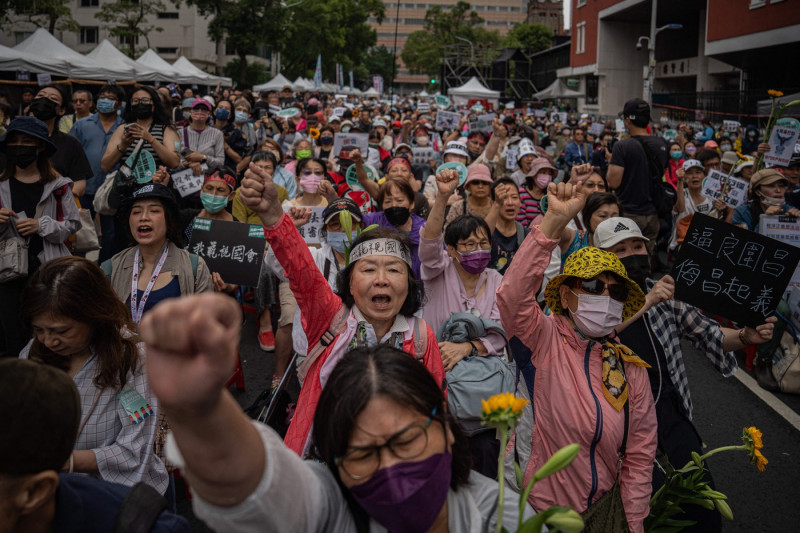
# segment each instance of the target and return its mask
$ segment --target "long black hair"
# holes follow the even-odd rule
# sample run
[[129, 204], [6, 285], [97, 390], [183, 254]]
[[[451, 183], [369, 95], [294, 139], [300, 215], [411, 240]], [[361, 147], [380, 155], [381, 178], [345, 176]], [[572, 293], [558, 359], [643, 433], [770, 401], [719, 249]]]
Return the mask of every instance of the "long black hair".
[[339, 486], [353, 515], [359, 532], [366, 532], [369, 528], [369, 517], [342, 482], [334, 458], [344, 456], [348, 449], [356, 418], [373, 398], [381, 396], [425, 416], [430, 416], [446, 430], [449, 428], [453, 435], [451, 489], [456, 490], [468, 482], [471, 466], [471, 455], [467, 439], [455, 421], [446, 409], [446, 403], [441, 388], [425, 367], [408, 354], [385, 345], [379, 345], [372, 348], [360, 348], [346, 353], [336, 366], [322, 391], [314, 419], [312, 434], [314, 445], [313, 456], [327, 465]]
[[172, 122], [170, 117], [163, 105], [162, 100], [158, 92], [154, 89], [148, 86], [138, 86], [128, 95], [125, 111], [125, 123], [131, 123], [136, 121], [132, 108], [131, 101], [135, 92], [144, 91], [148, 93], [152, 101], [153, 109], [152, 119], [154, 124], [161, 124], [165, 126], [171, 126]]
[[615, 194], [608, 192], [595, 192], [588, 197], [581, 213], [583, 222], [584, 229], [590, 232], [592, 231], [590, 225], [591, 218], [596, 211], [605, 205], [616, 205], [621, 215], [622, 213], [622, 207], [617, 196]]

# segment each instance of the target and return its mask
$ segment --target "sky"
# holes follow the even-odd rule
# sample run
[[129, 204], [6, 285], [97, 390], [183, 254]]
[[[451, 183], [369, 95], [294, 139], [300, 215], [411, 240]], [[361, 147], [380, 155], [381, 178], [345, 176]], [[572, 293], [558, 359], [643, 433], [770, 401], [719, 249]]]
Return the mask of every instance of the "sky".
[[562, 6], [563, 6], [564, 22], [565, 28], [569, 29], [571, 20], [571, 6], [572, 0], [564, 0]]

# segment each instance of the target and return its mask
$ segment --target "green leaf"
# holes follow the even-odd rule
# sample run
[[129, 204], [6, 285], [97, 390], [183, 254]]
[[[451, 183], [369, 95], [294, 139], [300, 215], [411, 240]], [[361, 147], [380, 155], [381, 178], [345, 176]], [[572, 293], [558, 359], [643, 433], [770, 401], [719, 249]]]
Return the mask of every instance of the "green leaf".
[[521, 468], [518, 463], [515, 460], [513, 463], [515, 474], [515, 478], [517, 482], [517, 487], [522, 487], [523, 481], [523, 473]]
[[700, 506], [708, 510], [714, 510], [715, 506], [713, 500], [705, 499], [695, 498], [693, 499], [687, 499], [685, 503]]
[[548, 517], [556, 511], [552, 508], [535, 515], [524, 522], [521, 527], [516, 533], [540, 533], [543, 525]]
[[565, 468], [571, 464], [580, 451], [580, 444], [574, 443], [562, 448], [553, 454], [548, 460], [534, 475], [533, 479], [538, 481], [547, 477]]
[[668, 519], [663, 522], [664, 525], [669, 526], [678, 527], [682, 528], [689, 527], [696, 524], [698, 522], [691, 520], [686, 520]]
[[732, 511], [729, 505], [724, 500], [718, 499], [713, 500], [713, 501], [717, 509], [723, 517], [729, 520], [733, 521], [733, 516]]
[[691, 453], [692, 458], [694, 462], [698, 467], [699, 468], [703, 468], [703, 464], [702, 460], [700, 456], [697, 452], [693, 451]]
[[572, 509], [562, 509], [558, 512], [554, 513], [544, 521], [550, 526], [556, 527], [560, 530], [570, 533], [583, 531], [584, 523], [580, 515]]

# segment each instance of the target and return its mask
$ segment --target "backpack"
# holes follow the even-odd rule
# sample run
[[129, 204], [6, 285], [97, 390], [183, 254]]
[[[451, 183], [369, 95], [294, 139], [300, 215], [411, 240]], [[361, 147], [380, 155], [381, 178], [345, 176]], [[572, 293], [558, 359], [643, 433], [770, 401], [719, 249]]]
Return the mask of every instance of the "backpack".
[[146, 533], [150, 532], [161, 514], [168, 506], [166, 499], [153, 488], [142, 481], [132, 487], [122, 502], [115, 526], [114, 533]]
[[651, 147], [638, 136], [633, 136], [630, 138], [637, 141], [644, 150], [648, 164], [651, 187], [650, 186], [652, 202], [656, 209], [659, 218], [664, 218], [670, 215], [676, 200], [676, 193], [669, 184], [664, 181], [664, 175], [665, 169], [658, 157]]

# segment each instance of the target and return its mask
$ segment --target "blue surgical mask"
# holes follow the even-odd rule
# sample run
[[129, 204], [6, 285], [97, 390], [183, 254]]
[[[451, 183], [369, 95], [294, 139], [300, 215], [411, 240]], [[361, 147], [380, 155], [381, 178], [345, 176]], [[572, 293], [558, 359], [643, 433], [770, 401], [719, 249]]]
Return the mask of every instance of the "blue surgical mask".
[[220, 196], [205, 192], [201, 192], [200, 197], [202, 203], [206, 211], [212, 214], [218, 213], [226, 207], [228, 202], [228, 196]]
[[230, 115], [230, 111], [224, 108], [220, 108], [216, 110], [215, 115], [216, 119], [223, 121], [227, 121], [229, 119]]
[[[350, 245], [345, 232], [336, 232], [328, 231], [326, 239], [331, 248], [341, 253], [345, 253], [345, 245]], [[354, 241], [357, 236], [357, 232], [352, 232], [352, 240]]]
[[107, 114], [114, 113], [115, 109], [116, 102], [113, 100], [105, 98], [99, 98], [96, 104], [96, 108], [99, 113]]
[[248, 121], [248, 117], [249, 118], [247, 113], [242, 111], [236, 111], [235, 114], [235, 122], [239, 124], [242, 124]]

